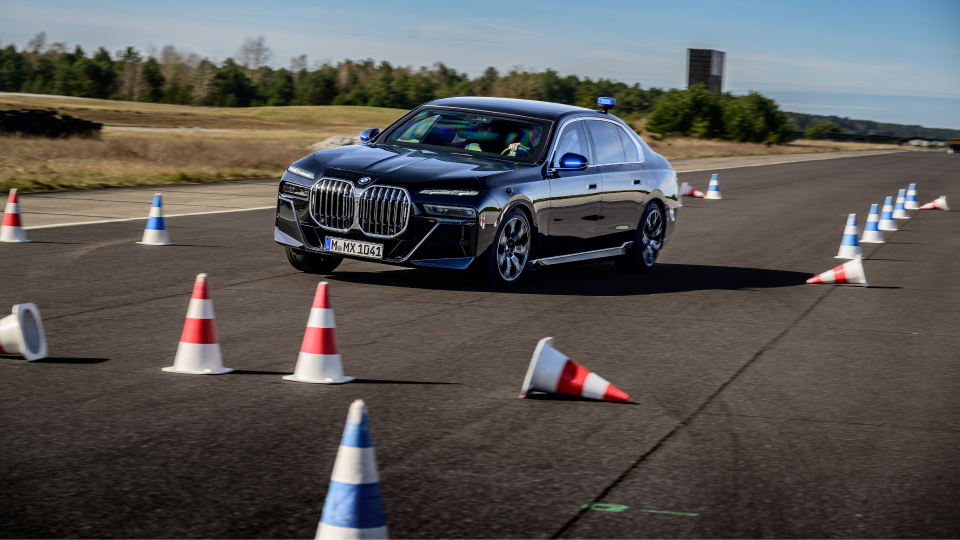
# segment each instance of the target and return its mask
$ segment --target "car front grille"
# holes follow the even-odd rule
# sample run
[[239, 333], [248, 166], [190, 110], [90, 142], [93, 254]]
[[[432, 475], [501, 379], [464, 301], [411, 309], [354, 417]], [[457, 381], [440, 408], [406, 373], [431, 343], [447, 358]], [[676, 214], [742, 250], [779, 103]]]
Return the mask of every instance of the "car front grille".
[[360, 197], [358, 207], [358, 216], [360, 229], [370, 236], [385, 237], [391, 237], [401, 233], [406, 227], [410, 212], [410, 201], [406, 191], [401, 188], [374, 186], [364, 191]]
[[350, 182], [324, 178], [315, 187], [313, 207], [314, 216], [320, 225], [328, 229], [343, 231], [349, 230], [354, 223], [355, 211], [354, 187]]
[[370, 186], [357, 196], [353, 184], [344, 180], [323, 178], [313, 187], [311, 210], [313, 217], [324, 229], [345, 232], [356, 226], [368, 236], [382, 238], [392, 238], [402, 233], [406, 229], [411, 213], [411, 202], [408, 192], [402, 188], [385, 186]]

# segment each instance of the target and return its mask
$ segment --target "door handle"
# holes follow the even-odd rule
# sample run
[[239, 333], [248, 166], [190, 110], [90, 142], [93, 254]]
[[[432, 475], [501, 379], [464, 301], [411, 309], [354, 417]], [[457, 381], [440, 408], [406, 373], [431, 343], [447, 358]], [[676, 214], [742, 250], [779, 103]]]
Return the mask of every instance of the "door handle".
[[587, 189], [595, 189], [597, 188], [597, 184], [589, 184], [587, 187]]
[[633, 182], [634, 185], [639, 185], [641, 182], [641, 180], [639, 179], [634, 179]]

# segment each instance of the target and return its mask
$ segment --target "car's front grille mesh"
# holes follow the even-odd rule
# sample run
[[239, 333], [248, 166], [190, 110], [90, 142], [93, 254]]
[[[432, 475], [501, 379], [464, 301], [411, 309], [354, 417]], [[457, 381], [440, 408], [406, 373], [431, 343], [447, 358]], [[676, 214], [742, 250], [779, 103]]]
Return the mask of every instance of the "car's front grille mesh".
[[355, 196], [354, 186], [348, 181], [335, 179], [323, 178], [314, 186], [312, 209], [314, 219], [324, 228], [344, 232], [352, 228], [356, 223], [363, 232], [370, 236], [381, 237], [394, 237], [406, 229], [411, 212], [411, 204], [408, 193], [402, 188], [382, 186], [370, 186], [359, 197]]
[[399, 188], [375, 186], [366, 190], [360, 197], [358, 208], [359, 225], [362, 231], [370, 235], [381, 236], [393, 236], [400, 233], [406, 226], [410, 211], [410, 202], [405, 190]]
[[316, 185], [314, 200], [314, 215], [318, 222], [327, 228], [346, 231], [353, 225], [355, 213], [355, 201], [353, 185], [347, 181], [328, 179], [323, 179]]

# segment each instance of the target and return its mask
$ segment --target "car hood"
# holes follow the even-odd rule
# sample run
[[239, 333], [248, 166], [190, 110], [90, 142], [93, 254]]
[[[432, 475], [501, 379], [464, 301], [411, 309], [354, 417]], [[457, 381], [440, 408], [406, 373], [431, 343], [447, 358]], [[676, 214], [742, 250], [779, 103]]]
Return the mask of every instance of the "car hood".
[[457, 154], [440, 153], [390, 146], [368, 146], [356, 145], [336, 148], [314, 153], [313, 157], [329, 170], [324, 174], [335, 174], [334, 169], [353, 174], [348, 176], [369, 176], [376, 180], [381, 178], [400, 185], [428, 185], [440, 182], [446, 184], [452, 181], [467, 181], [472, 185], [476, 185], [481, 177], [527, 168], [531, 165]]

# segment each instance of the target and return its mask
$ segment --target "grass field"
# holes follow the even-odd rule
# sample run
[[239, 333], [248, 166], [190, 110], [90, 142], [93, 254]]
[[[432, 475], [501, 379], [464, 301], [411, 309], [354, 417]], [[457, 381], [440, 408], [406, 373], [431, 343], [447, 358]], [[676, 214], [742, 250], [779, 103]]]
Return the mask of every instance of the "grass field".
[[[313, 107], [209, 108], [60, 97], [0, 94], [0, 109], [27, 108], [45, 108], [111, 126], [150, 128], [143, 130], [104, 130], [100, 140], [0, 137], [0, 194], [17, 187], [23, 192], [53, 191], [131, 185], [215, 182], [231, 179], [279, 176], [290, 163], [310, 153], [305, 147], [334, 135], [355, 135], [367, 127], [384, 128], [407, 111], [366, 107], [321, 106]], [[655, 150], [670, 159], [743, 155], [824, 152], [877, 148], [876, 145], [803, 141], [774, 146], [679, 138], [657, 141], [644, 134]], [[218, 131], [189, 130], [177, 128], [199, 128]]]

